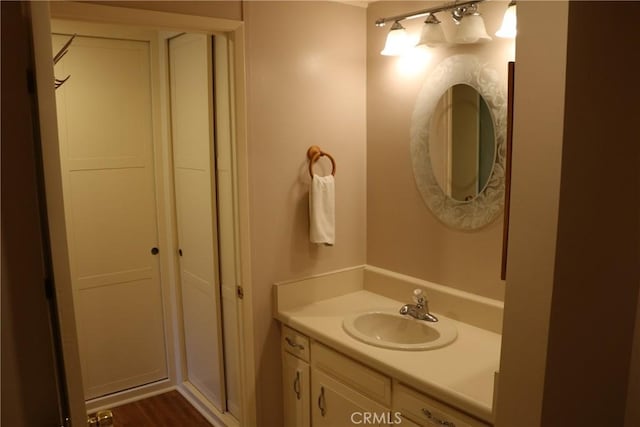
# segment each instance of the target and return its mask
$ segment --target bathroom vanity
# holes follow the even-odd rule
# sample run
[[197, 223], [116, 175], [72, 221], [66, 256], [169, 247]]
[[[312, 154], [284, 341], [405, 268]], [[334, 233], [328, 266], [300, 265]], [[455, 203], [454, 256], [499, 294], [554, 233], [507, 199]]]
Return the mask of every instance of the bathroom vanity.
[[[283, 367], [283, 393], [285, 426], [328, 426], [383, 425], [471, 427], [492, 425], [495, 379], [499, 364], [502, 303], [368, 266], [362, 266], [293, 282], [279, 283], [274, 286], [275, 316], [281, 323], [281, 340]], [[443, 346], [426, 350], [412, 350], [388, 348], [363, 342], [345, 331], [342, 322], [358, 313], [397, 313], [401, 306], [411, 301], [412, 290], [416, 288], [424, 290], [429, 301], [431, 310], [442, 322], [454, 326], [457, 333], [455, 340]]]

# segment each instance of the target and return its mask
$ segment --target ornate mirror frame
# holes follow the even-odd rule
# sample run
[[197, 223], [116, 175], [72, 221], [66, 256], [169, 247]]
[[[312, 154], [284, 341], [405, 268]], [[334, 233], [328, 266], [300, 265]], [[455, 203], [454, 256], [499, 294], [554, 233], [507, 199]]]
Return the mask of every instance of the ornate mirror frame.
[[[502, 210], [504, 204], [507, 109], [505, 91], [505, 82], [500, 81], [497, 71], [480, 62], [475, 55], [454, 55], [443, 60], [427, 77], [417, 99], [412, 117], [410, 147], [414, 174], [417, 186], [425, 203], [438, 219], [451, 228], [466, 230], [475, 230], [487, 225], [497, 218]], [[429, 128], [432, 115], [440, 98], [448, 89], [457, 84], [467, 84], [477, 90], [483, 97], [489, 108], [493, 122], [495, 139], [495, 158], [491, 174], [484, 188], [476, 197], [469, 201], [458, 201], [445, 194], [437, 181], [432, 168], [429, 146]]]

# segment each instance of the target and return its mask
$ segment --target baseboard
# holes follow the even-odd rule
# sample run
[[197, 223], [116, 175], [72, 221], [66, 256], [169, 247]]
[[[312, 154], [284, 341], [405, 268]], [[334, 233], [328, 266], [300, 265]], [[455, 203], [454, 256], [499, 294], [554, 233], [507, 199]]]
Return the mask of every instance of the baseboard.
[[177, 391], [190, 402], [192, 406], [199, 412], [215, 427], [240, 427], [239, 421], [227, 412], [222, 412], [207, 400], [193, 385], [188, 382], [184, 382], [176, 387]]
[[168, 392], [176, 389], [176, 386], [167, 379], [127, 390], [86, 401], [87, 414], [92, 413], [105, 409], [109, 409], [139, 400]]

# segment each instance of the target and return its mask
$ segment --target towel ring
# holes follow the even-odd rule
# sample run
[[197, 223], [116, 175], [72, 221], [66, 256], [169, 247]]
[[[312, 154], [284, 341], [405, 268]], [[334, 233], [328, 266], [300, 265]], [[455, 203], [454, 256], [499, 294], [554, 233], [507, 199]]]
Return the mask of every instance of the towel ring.
[[331, 175], [335, 176], [336, 168], [336, 164], [335, 160], [331, 155], [323, 151], [317, 146], [314, 145], [308, 148], [307, 155], [310, 161], [309, 164], [309, 174], [313, 179], [313, 165], [320, 157], [325, 156], [329, 158], [332, 164], [332, 170]]

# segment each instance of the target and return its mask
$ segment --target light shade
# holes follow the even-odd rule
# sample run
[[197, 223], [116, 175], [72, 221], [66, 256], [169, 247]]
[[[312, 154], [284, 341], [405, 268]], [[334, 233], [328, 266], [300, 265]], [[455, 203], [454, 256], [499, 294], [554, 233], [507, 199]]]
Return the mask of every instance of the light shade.
[[380, 53], [386, 56], [396, 56], [401, 55], [407, 51], [409, 47], [409, 38], [405, 28], [397, 21], [396, 21], [391, 28], [387, 36], [386, 41], [384, 48]]
[[417, 46], [424, 45], [431, 47], [442, 45], [446, 45], [448, 42], [446, 38], [442, 27], [439, 20], [433, 14], [429, 14], [422, 28], [420, 39]]
[[501, 27], [495, 34], [497, 37], [506, 38], [512, 38], [516, 37], [517, 31], [516, 2], [512, 1], [507, 8], [504, 15]]
[[483, 18], [479, 13], [473, 13], [471, 14], [465, 14], [458, 27], [454, 41], [455, 43], [466, 44], [492, 41], [492, 38], [487, 34]]

